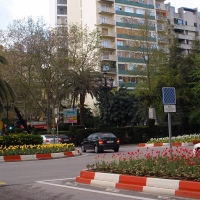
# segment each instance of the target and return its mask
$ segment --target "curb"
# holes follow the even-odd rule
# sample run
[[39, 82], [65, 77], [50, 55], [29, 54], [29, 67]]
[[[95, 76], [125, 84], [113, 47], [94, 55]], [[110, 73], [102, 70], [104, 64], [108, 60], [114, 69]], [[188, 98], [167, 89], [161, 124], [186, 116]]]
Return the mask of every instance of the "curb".
[[[166, 146], [170, 146], [170, 144], [168, 143], [153, 143], [149, 144], [145, 143], [141, 143], [137, 145], [139, 146], [137, 147], [159, 147]], [[190, 142], [186, 143], [180, 142], [175, 142], [177, 143], [172, 143], [172, 146], [176, 146], [174, 147], [180, 146], [184, 147], [189, 146], [193, 146], [193, 145], [197, 143], [195, 142]]]
[[26, 155], [18, 155], [4, 156], [0, 156], [0, 162], [10, 162], [25, 161], [36, 160], [53, 159], [57, 158], [72, 157], [82, 155], [82, 153], [78, 150], [74, 150], [76, 151], [62, 152], [56, 153], [42, 154]]
[[185, 181], [179, 180], [166, 179], [158, 178], [142, 177], [126, 175], [116, 174], [103, 173], [97, 172], [92, 172], [83, 170], [80, 172], [80, 176], [76, 177], [76, 182], [84, 184], [88, 184], [92, 186], [96, 186], [113, 188], [127, 190], [157, 194], [175, 196], [179, 197], [192, 198], [200, 199], [200, 182]]

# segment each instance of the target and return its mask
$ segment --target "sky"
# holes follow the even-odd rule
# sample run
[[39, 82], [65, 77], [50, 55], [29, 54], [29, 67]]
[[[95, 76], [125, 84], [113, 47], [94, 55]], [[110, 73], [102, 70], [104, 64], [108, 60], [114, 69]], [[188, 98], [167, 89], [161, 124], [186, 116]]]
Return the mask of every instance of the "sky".
[[[43, 17], [46, 23], [50, 22], [49, 21], [49, 0], [0, 0], [0, 29], [1, 29], [5, 30], [8, 24], [13, 22], [13, 20], [27, 18], [25, 17], [32, 16], [34, 20], [38, 17]], [[198, 7], [200, 13], [200, 0], [166, 0], [165, 3], [167, 3], [171, 2], [171, 6], [173, 6], [176, 8], [181, 7], [185, 7], [194, 8]], [[74, 1], [72, 0], [67, 0], [70, 1]]]

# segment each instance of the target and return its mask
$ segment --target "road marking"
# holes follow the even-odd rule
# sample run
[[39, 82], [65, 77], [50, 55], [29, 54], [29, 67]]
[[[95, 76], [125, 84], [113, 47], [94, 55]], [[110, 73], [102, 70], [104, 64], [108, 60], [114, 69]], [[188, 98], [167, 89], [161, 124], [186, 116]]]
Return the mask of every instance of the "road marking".
[[[113, 196], [117, 196], [131, 199], [144, 200], [154, 200], [156, 199], [141, 197], [130, 195], [125, 195], [117, 193], [118, 194], [114, 193], [106, 192], [102, 191], [89, 189], [79, 188], [71, 186], [61, 185], [47, 182], [41, 181], [35, 181], [40, 184], [44, 184], [53, 186], [67, 188], [71, 189], [84, 191], [96, 193], [103, 194], [105, 194]], [[67, 179], [62, 179], [65, 180]]]

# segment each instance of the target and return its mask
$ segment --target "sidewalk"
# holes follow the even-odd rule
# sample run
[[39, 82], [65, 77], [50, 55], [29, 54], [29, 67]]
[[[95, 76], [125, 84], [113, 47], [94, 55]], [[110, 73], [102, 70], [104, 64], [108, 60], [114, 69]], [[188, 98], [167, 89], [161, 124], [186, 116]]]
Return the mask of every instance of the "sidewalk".
[[9, 162], [24, 161], [37, 160], [52, 159], [59, 158], [70, 157], [82, 155], [82, 153], [78, 150], [74, 150], [76, 151], [64, 152], [55, 153], [43, 154], [26, 155], [16, 155], [4, 156], [0, 156], [0, 162]]

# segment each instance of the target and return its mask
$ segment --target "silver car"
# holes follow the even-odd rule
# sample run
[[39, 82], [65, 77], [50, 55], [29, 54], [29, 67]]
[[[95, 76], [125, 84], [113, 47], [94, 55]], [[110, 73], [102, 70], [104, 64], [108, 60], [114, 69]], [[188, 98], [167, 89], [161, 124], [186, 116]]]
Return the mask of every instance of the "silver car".
[[55, 143], [54, 140], [54, 136], [52, 135], [41, 135], [41, 136], [43, 139], [43, 144], [52, 144], [57, 143], [57, 138], [55, 138]]

